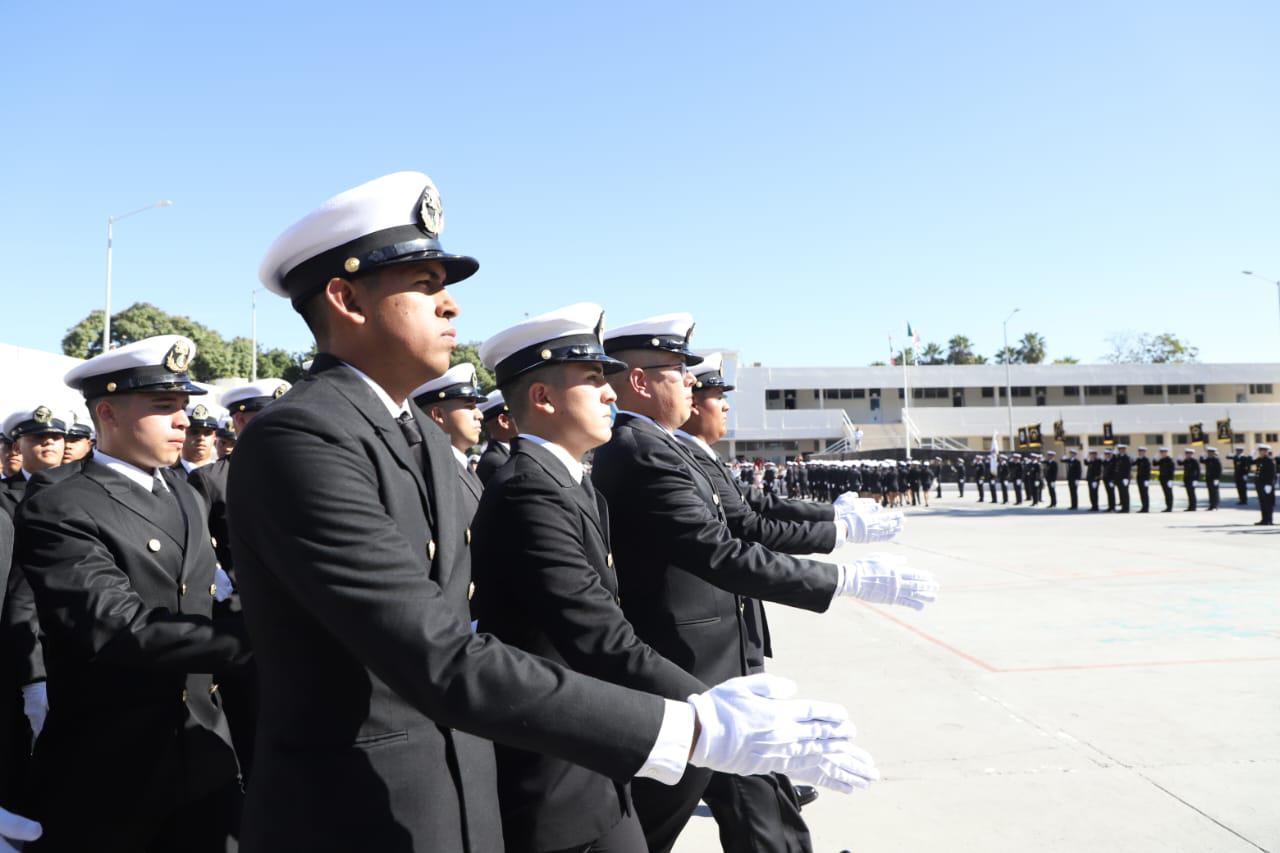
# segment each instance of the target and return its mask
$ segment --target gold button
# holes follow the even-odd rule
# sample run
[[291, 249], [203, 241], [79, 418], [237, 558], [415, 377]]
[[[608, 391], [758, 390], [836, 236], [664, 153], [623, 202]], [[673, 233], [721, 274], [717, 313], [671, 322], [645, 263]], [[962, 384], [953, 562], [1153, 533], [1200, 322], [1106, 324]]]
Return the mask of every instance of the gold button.
[[430, 560], [434, 560], [436, 552], [436, 545], [433, 539], [428, 541], [427, 546], [427, 553]]
[[349, 257], [344, 263], [344, 269], [349, 273], [354, 273], [358, 271], [361, 264], [359, 259], [354, 257]]
[[114, 392], [118, 385], [114, 382], [108, 382], [105, 389], [109, 392]]
[[552, 352], [548, 349], [543, 349], [540, 353], [542, 360], [549, 360], [552, 356]]
[[161, 544], [159, 540], [154, 537], [147, 542], [147, 546], [148, 550], [154, 553], [159, 551], [161, 547]]
[[468, 600], [472, 599], [474, 595], [476, 587], [474, 581], [469, 584], [468, 596]]
[[216, 597], [216, 593], [217, 589], [216, 584], [211, 584], [209, 588], [209, 593], [211, 597]]
[[442, 390], [438, 393], [438, 398], [440, 399], [444, 399], [446, 395], [446, 391]]
[[209, 689], [210, 695], [216, 694], [220, 686], [216, 683], [212, 683]]
[[717, 505], [717, 507], [720, 503], [720, 499], [718, 495], [719, 494], [714, 494], [713, 497], [713, 504]]
[[614, 568], [614, 561], [613, 556], [610, 551], [607, 555], [606, 563], [609, 568]]
[[650, 342], [652, 346], [656, 347], [660, 345], [660, 341], [659, 339], [655, 337], [656, 338], [652, 338]]
[[471, 542], [471, 532], [468, 527], [465, 531], [465, 541], [468, 546]]
[[188, 700], [188, 692], [186, 688], [183, 688], [181, 692], [181, 701], [185, 704]]
[[216, 537], [211, 537], [211, 545], [216, 548], [218, 543]]
[[188, 588], [186, 583], [182, 583], [179, 588], [180, 596], [185, 596], [187, 592], [187, 588]]

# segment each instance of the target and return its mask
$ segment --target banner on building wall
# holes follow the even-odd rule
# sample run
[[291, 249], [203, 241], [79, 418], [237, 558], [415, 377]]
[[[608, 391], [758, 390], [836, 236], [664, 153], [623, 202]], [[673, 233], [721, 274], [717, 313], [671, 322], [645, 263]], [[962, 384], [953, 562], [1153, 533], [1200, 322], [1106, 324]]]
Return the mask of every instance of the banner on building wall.
[[1219, 443], [1230, 444], [1233, 440], [1233, 435], [1230, 417], [1216, 421], [1217, 431], [1217, 438]]
[[1034, 424], [1027, 427], [1028, 446], [1032, 448], [1040, 448], [1042, 445], [1042, 433], [1040, 424]]
[[1065, 444], [1066, 440], [1066, 436], [1064, 422], [1061, 418], [1053, 423], [1054, 439], [1057, 443]]
[[1206, 441], [1202, 423], [1196, 423], [1189, 426], [1189, 430], [1190, 444], [1197, 446], [1205, 445]]
[[1102, 426], [1103, 430], [1103, 445], [1108, 446], [1115, 444], [1112, 422], [1104, 422]]
[[1019, 427], [1017, 431], [1017, 444], [1020, 449], [1028, 446], [1028, 431], [1026, 427]]

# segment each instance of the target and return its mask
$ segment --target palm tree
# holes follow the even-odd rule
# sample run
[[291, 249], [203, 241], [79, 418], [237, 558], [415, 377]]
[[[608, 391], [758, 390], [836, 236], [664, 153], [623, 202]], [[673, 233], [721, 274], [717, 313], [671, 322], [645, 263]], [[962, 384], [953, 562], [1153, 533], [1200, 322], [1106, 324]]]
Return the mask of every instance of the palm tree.
[[934, 365], [938, 365], [946, 363], [945, 353], [939, 345], [931, 342], [925, 345], [920, 353], [919, 360], [919, 364]]
[[1043, 336], [1034, 332], [1027, 332], [1020, 341], [1018, 347], [1019, 363], [1038, 364], [1044, 361], [1046, 353], [1046, 343]]

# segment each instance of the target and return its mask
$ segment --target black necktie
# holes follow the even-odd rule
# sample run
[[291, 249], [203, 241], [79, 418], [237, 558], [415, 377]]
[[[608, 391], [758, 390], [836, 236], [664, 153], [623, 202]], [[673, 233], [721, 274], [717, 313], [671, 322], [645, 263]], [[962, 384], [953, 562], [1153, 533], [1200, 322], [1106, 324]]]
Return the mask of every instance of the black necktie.
[[158, 475], [153, 478], [152, 493], [158, 505], [158, 511], [155, 521], [172, 535], [179, 542], [183, 542], [185, 538], [186, 526], [184, 515], [175, 495]]
[[412, 414], [407, 411], [398, 415], [397, 422], [406, 441], [420, 473], [425, 477], [425, 467], [423, 439]]
[[590, 476], [584, 472], [581, 481], [581, 487], [587, 495], [591, 506], [597, 506], [596, 495]]

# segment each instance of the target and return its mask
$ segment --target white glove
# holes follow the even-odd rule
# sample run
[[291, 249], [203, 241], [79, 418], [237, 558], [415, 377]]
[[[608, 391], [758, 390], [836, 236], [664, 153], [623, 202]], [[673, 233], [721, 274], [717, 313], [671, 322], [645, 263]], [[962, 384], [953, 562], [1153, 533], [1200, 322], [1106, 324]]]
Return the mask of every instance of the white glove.
[[216, 567], [214, 575], [214, 599], [218, 602], [222, 602], [230, 598], [234, 590], [234, 585], [228, 574], [220, 567]]
[[19, 841], [34, 841], [42, 835], [42, 828], [39, 823], [12, 813], [0, 807], [0, 853], [16, 853], [16, 848], [8, 844], [8, 840]]
[[735, 775], [756, 775], [777, 772], [790, 775], [794, 779], [849, 794], [855, 788], [865, 788], [880, 777], [869, 754], [851, 744], [855, 729], [842, 705], [791, 699], [798, 689], [792, 681], [765, 674], [733, 678], [703, 693], [688, 697], [702, 728], [689, 762], [697, 766]]
[[869, 499], [857, 499], [854, 503], [846, 504], [844, 511], [838, 510], [836, 523], [845, 527], [845, 543], [863, 544], [887, 541], [897, 536], [904, 524], [904, 516], [901, 511], [886, 509], [877, 502]]
[[1272, 490], [1272, 486], [1270, 485], [1264, 485], [1263, 489], [1265, 494], [1271, 494]]
[[906, 557], [885, 553], [873, 553], [866, 558], [844, 566], [845, 573], [844, 582], [836, 594], [855, 597], [872, 603], [885, 604], [895, 604], [922, 611], [927, 604], [936, 600], [939, 585], [931, 573], [908, 568]]
[[[838, 496], [833, 503], [837, 515], [841, 514], [843, 508], [851, 505], [860, 499], [857, 492], [847, 491]], [[861, 499], [865, 501], [870, 499]]]
[[42, 681], [24, 686], [21, 690], [23, 701], [23, 711], [28, 720], [33, 733], [32, 738], [34, 744], [35, 739], [39, 737], [45, 723], [49, 707], [47, 696], [47, 683]]

